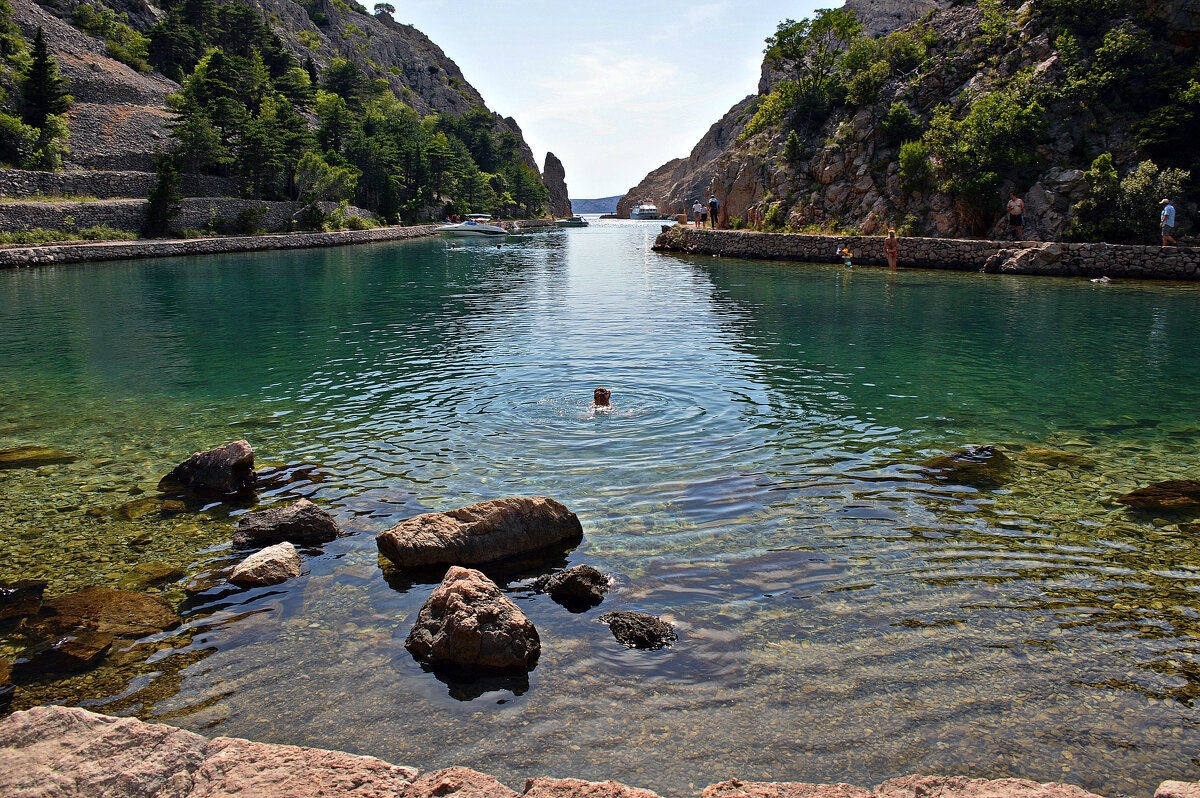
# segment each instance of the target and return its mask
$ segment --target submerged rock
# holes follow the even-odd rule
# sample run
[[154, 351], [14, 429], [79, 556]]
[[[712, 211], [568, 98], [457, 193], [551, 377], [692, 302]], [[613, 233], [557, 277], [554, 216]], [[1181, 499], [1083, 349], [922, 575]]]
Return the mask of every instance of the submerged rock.
[[85, 628], [122, 637], [139, 637], [173, 628], [179, 625], [180, 619], [171, 604], [161, 597], [138, 592], [96, 587], [90, 587], [77, 592], [49, 600], [44, 604], [50, 612], [45, 624], [64, 631], [81, 628]]
[[38, 446], [25, 446], [0, 451], [0, 469], [29, 468], [36, 468], [46, 465], [75, 462], [77, 457], [64, 451], [48, 447]]
[[229, 577], [230, 582], [241, 587], [254, 587], [274, 585], [282, 583], [301, 574], [303, 563], [301, 556], [290, 542], [284, 542], [266, 548], [253, 554], [234, 568]]
[[32, 675], [47, 673], [83, 670], [96, 664], [107, 654], [115, 639], [113, 634], [89, 629], [82, 629], [72, 633], [36, 644], [22, 653], [14, 663], [14, 669], [19, 672]]
[[376, 540], [380, 552], [398, 566], [408, 567], [442, 564], [473, 565], [495, 561], [579, 539], [582, 535], [582, 527], [577, 516], [560, 503], [544, 497], [515, 497], [478, 503], [454, 510], [417, 516], [377, 535]]
[[1020, 452], [1022, 459], [1057, 467], [1090, 469], [1096, 467], [1096, 462], [1091, 458], [1081, 454], [1071, 452], [1038, 447], [1027, 447]]
[[600, 571], [588, 565], [580, 565], [552, 574], [548, 574], [538, 578], [534, 583], [535, 590], [549, 594], [556, 601], [571, 609], [575, 608], [586, 609], [600, 604], [611, 583], [611, 579]]
[[1007, 481], [1013, 468], [1013, 463], [1005, 454], [994, 446], [984, 445], [937, 456], [925, 462], [924, 467], [931, 476], [940, 481], [988, 489], [999, 487]]
[[182, 568], [158, 561], [153, 561], [137, 564], [121, 578], [120, 586], [123, 590], [140, 591], [180, 580], [185, 576], [185, 572]]
[[256, 484], [254, 470], [254, 452], [246, 440], [239, 440], [222, 447], [194, 454], [174, 469], [159, 482], [158, 491], [169, 492], [187, 490], [204, 495], [246, 495], [254, 492]]
[[504, 595], [494, 583], [479, 571], [455, 566], [448, 570], [443, 580], [420, 609], [415, 626], [407, 637], [405, 645], [415, 658], [432, 666], [490, 670], [527, 669], [534, 665], [540, 653], [540, 640], [535, 626], [514, 603]]
[[634, 648], [649, 650], [656, 650], [676, 642], [678, 638], [671, 625], [657, 617], [643, 613], [630, 611], [616, 611], [600, 616], [599, 620], [608, 625], [615, 638], [624, 645]]
[[0, 582], [0, 620], [4, 620], [37, 614], [42, 605], [43, 595], [48, 582], [41, 580], [21, 580], [9, 583]]
[[1118, 497], [1117, 502], [1138, 509], [1184, 509], [1200, 507], [1200, 480], [1176, 480], [1154, 483]]
[[10, 707], [15, 695], [15, 686], [11, 683], [12, 669], [11, 663], [0, 660], [0, 713], [6, 712]]
[[317, 545], [334, 540], [341, 533], [334, 519], [328, 512], [303, 497], [291, 505], [245, 514], [240, 520], [233, 539], [234, 546], [243, 547], [272, 544], [286, 541], [301, 545]]

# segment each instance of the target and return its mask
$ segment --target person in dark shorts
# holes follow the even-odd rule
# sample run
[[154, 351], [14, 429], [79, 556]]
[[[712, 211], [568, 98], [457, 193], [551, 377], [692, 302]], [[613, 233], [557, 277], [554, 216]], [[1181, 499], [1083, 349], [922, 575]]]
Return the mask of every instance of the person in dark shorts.
[[1023, 235], [1025, 203], [1014, 191], [1010, 193], [1010, 199], [1007, 204], [1007, 208], [1009, 216], [1009, 224], [1014, 240], [1018, 241], [1022, 240]]
[[718, 214], [720, 203], [713, 193], [708, 200], [708, 214], [711, 221], [711, 225], [714, 230], [717, 226]]

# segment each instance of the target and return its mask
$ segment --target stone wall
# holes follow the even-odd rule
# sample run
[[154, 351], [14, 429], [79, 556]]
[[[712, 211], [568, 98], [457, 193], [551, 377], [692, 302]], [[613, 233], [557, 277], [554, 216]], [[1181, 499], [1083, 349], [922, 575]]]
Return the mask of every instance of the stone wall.
[[327, 247], [403, 240], [436, 235], [438, 228], [435, 224], [411, 227], [389, 227], [358, 231], [280, 233], [268, 235], [159, 240], [147, 239], [128, 241], [90, 242], [71, 242], [29, 246], [19, 245], [0, 247], [0, 269], [146, 258]]
[[[92, 171], [78, 170], [51, 172], [10, 169], [0, 169], [0, 197], [17, 199], [31, 196], [92, 197], [100, 199], [141, 198], [147, 197], [156, 185], [156, 174], [148, 172], [120, 171]], [[227, 177], [201, 176], [197, 179], [189, 175], [184, 177], [182, 187], [185, 193], [196, 196], [230, 196], [237, 193], [235, 182]]]
[[[1019, 274], [1185, 280], [1200, 280], [1200, 246], [1171, 247], [998, 241], [931, 238], [901, 238], [899, 266], [906, 267]], [[841, 263], [838, 248], [849, 247], [859, 265], [886, 266], [882, 236], [844, 236], [758, 233], [749, 231], [709, 230], [676, 226], [664, 228], [654, 246], [655, 250], [730, 257], [828, 263]]]
[[[73, 231], [104, 224], [117, 229], [138, 232], [144, 228], [147, 199], [117, 199], [117, 200], [33, 202], [0, 202], [0, 230], [26, 231], [38, 228]], [[257, 228], [270, 231], [286, 229], [293, 215], [303, 207], [303, 202], [277, 202], [214, 197], [184, 198], [179, 213], [172, 222], [172, 228], [183, 230], [205, 230], [211, 219], [235, 220], [244, 210], [259, 210]]]

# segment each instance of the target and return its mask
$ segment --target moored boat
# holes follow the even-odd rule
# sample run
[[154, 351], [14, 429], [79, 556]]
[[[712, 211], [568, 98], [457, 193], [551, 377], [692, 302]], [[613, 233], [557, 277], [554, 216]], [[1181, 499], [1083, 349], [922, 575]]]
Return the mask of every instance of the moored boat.
[[590, 225], [582, 216], [574, 215], [566, 219], [556, 220], [555, 224], [560, 227], [586, 227]]
[[652, 202], [648, 200], [644, 200], [630, 211], [630, 219], [641, 220], [655, 220], [660, 219], [660, 214], [656, 205]]
[[498, 225], [491, 223], [492, 219], [489, 214], [469, 214], [466, 221], [456, 224], [443, 225], [438, 231], [441, 234], [451, 236], [474, 236], [483, 237], [508, 235], [508, 231]]

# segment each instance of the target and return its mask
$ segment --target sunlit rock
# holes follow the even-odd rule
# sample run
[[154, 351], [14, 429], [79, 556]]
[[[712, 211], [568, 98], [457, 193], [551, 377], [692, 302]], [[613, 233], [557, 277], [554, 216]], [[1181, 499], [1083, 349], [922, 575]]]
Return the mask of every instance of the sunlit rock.
[[301, 574], [303, 563], [301, 556], [290, 542], [284, 542], [266, 548], [253, 554], [234, 568], [229, 577], [230, 582], [241, 587], [256, 587], [280, 584]]
[[319, 545], [336, 539], [340, 532], [335, 520], [327, 511], [308, 500], [303, 498], [290, 505], [247, 514], [240, 519], [233, 541], [235, 546], [246, 546], [267, 545], [285, 541], [304, 546]]
[[254, 452], [246, 440], [239, 440], [222, 447], [194, 454], [174, 469], [159, 482], [158, 489], [164, 492], [174, 492], [186, 490], [202, 494], [225, 495], [246, 495], [254, 492], [256, 483], [254, 471]]

